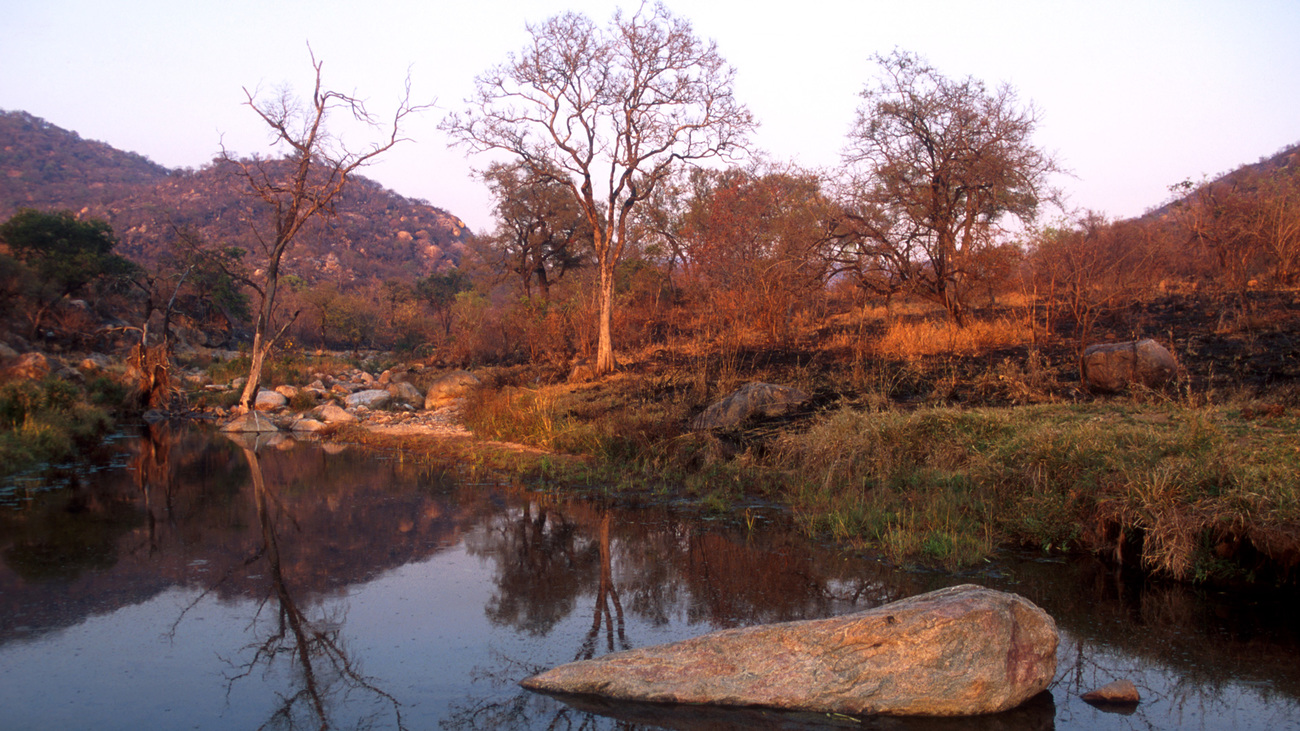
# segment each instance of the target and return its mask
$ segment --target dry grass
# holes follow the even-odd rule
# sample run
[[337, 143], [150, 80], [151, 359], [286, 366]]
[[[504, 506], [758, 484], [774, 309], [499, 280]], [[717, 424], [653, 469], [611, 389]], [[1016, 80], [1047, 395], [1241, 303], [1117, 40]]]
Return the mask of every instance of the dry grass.
[[972, 355], [997, 349], [1027, 345], [1032, 342], [1033, 333], [1025, 323], [1007, 318], [999, 318], [991, 321], [974, 321], [963, 327], [946, 320], [895, 321], [889, 324], [883, 336], [871, 346], [876, 357], [899, 359], [914, 362], [926, 357], [941, 355]]

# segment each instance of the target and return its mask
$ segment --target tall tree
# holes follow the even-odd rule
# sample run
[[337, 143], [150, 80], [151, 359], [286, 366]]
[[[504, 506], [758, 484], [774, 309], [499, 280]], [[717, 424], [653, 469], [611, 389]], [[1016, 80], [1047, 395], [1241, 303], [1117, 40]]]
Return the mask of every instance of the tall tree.
[[896, 50], [892, 55], [875, 57], [883, 73], [861, 93], [865, 103], [859, 110], [843, 157], [857, 177], [843, 242], [855, 253], [887, 262], [878, 268], [901, 280], [909, 290], [943, 305], [955, 322], [965, 322], [965, 297], [974, 276], [969, 263], [974, 253], [995, 244], [1004, 223], [1013, 218], [1027, 224], [1035, 219], [1040, 203], [1053, 197], [1047, 177], [1060, 170], [1053, 156], [1034, 146], [1030, 140], [1039, 120], [1033, 106], [1021, 107], [1013, 89], [1004, 85], [992, 91], [977, 79], [949, 80], [916, 55]]
[[568, 189], [592, 228], [594, 255], [599, 268], [597, 374], [616, 369], [611, 331], [616, 269], [630, 238], [634, 212], [679, 165], [743, 152], [754, 123], [751, 113], [733, 97], [734, 69], [727, 65], [712, 42], [698, 40], [687, 20], [672, 15], [662, 4], [641, 5], [630, 17], [618, 10], [606, 27], [600, 27], [584, 15], [568, 12], [527, 27], [533, 43], [477, 79], [477, 94], [465, 112], [449, 116], [442, 125], [457, 142], [476, 152], [507, 151], [536, 175], [550, 177]]
[[[324, 88], [322, 81], [322, 62], [311, 56], [315, 77], [311, 98], [303, 103], [286, 88], [272, 99], [262, 99], [245, 87], [246, 103], [272, 130], [272, 146], [284, 150], [284, 159], [238, 158], [223, 147], [221, 157], [243, 181], [249, 195], [264, 202], [270, 222], [253, 230], [261, 252], [260, 277], [250, 283], [260, 302], [255, 321], [249, 376], [241, 396], [240, 407], [247, 412], [258, 390], [263, 361], [288, 323], [273, 333], [271, 328], [282, 258], [307, 223], [315, 218], [333, 215], [334, 204], [353, 172], [401, 141], [400, 126], [405, 117], [424, 108], [411, 103], [409, 77], [405, 93], [387, 125], [380, 122], [358, 97]], [[331, 111], [344, 111], [355, 120], [385, 133], [383, 137], [359, 151], [347, 148], [329, 134], [326, 123]]]

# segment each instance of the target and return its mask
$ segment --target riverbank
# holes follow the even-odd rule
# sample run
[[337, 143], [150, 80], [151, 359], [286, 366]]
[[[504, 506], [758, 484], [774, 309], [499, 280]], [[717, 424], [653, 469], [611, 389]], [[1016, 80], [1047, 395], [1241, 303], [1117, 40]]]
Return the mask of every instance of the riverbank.
[[669, 388], [664, 376], [625, 372], [598, 384], [488, 388], [470, 397], [463, 418], [479, 437], [527, 444], [550, 453], [586, 457], [561, 463], [546, 455], [515, 460], [520, 474], [606, 485], [609, 493], [672, 493], [718, 513], [740, 512], [755, 500], [786, 504], [805, 533], [883, 556], [896, 564], [925, 563], [955, 568], [980, 562], [1002, 546], [1026, 547], [1049, 553], [1087, 551], [1179, 580], [1218, 583], [1293, 583], [1300, 554], [1300, 410], [1250, 397], [1218, 404], [1184, 403], [1150, 391], [1094, 401], [994, 407], [864, 405], [840, 402], [816, 403], [801, 413], [722, 431], [690, 431], [688, 421], [699, 409], [687, 392]]

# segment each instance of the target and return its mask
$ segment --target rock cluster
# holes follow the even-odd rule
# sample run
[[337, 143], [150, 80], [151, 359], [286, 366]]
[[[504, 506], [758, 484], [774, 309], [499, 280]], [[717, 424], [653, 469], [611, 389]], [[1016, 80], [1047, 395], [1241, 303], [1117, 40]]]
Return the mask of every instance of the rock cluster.
[[[421, 366], [391, 368], [376, 377], [364, 371], [356, 370], [336, 376], [320, 373], [313, 374], [311, 383], [304, 386], [283, 385], [258, 391], [254, 405], [254, 411], [229, 421], [221, 427], [223, 431], [256, 433], [284, 429], [300, 433], [319, 433], [332, 431], [340, 425], [364, 419], [382, 429], [390, 429], [396, 422], [408, 430], [417, 429], [449, 434], [464, 433], [450, 418], [423, 414], [456, 406], [480, 380], [466, 371], [453, 371], [434, 379], [426, 394], [410, 380], [422, 370]], [[228, 386], [206, 386], [210, 390], [224, 390], [239, 387], [244, 379], [237, 379]], [[318, 405], [297, 412], [290, 409], [291, 404], [302, 408], [304, 398]]]

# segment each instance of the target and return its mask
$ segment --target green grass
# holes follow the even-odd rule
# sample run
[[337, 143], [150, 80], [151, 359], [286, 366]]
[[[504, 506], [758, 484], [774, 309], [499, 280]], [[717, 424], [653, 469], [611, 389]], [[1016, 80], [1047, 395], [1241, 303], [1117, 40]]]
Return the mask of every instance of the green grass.
[[52, 377], [39, 381], [21, 381], [0, 385], [0, 475], [11, 474], [44, 462], [56, 461], [72, 456], [83, 446], [94, 442], [112, 425], [106, 410], [91, 402], [92, 397], [101, 399], [112, 390], [100, 385], [91, 393], [67, 381]]
[[1133, 403], [974, 409], [931, 408], [912, 412], [865, 412], [845, 409], [828, 415], [805, 432], [783, 436], [769, 464], [789, 475], [788, 497], [806, 531], [878, 548], [892, 558], [922, 557], [950, 564], [968, 563], [1000, 545], [1016, 544], [1049, 550], [1090, 549], [1116, 551], [1140, 538], [1138, 559], [1147, 569], [1185, 580], [1223, 575], [1223, 562], [1246, 541], [1258, 554], [1283, 565], [1300, 544], [1286, 528], [1300, 525], [1297, 491], [1300, 475], [1300, 418], [1245, 422], [1231, 407], [1154, 408]]

